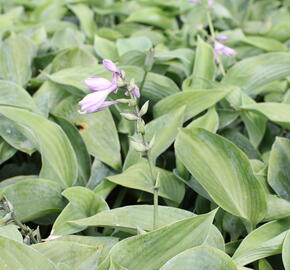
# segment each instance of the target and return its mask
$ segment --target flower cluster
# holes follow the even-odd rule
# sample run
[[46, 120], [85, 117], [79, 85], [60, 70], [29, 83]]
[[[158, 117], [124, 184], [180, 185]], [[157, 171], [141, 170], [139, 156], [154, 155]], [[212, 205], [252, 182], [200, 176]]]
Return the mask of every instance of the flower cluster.
[[232, 57], [236, 56], [236, 51], [233, 49], [229, 47], [228, 47], [221, 43], [221, 42], [225, 42], [229, 39], [225, 36], [221, 36], [217, 38], [216, 39], [214, 42], [214, 50], [216, 59], [217, 59], [223, 54], [227, 56]]
[[[125, 73], [117, 68], [116, 64], [110, 60], [106, 59], [103, 62], [104, 67], [109, 71], [113, 73], [112, 82], [104, 78], [98, 77], [93, 77], [85, 79], [85, 83], [89, 90], [93, 92], [85, 96], [79, 103], [81, 107], [80, 113], [85, 114], [93, 113], [99, 111], [103, 110], [110, 106], [118, 103], [118, 101], [106, 101], [107, 98], [112, 92], [117, 93], [119, 88], [118, 85], [118, 81], [121, 80], [124, 85], [125, 77]], [[126, 95], [129, 95], [129, 91], [132, 91], [133, 95], [139, 98], [140, 96], [139, 88], [135, 85], [132, 89], [127, 89]]]

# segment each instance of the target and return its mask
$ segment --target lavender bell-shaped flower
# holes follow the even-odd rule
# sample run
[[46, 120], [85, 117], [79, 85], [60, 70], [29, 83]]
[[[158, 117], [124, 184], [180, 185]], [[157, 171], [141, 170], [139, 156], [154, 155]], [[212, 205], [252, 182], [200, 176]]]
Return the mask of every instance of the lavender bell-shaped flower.
[[214, 50], [217, 57], [222, 54], [226, 55], [227, 56], [232, 57], [236, 56], [236, 51], [229, 47], [228, 47], [221, 43], [217, 41], [215, 41], [214, 46]]
[[101, 91], [109, 89], [112, 89], [113, 92], [117, 87], [115, 83], [108, 80], [104, 78], [98, 77], [91, 77], [86, 79], [85, 78], [85, 83], [90, 90], [94, 92], [97, 91]]
[[200, 1], [198, 0], [188, 0], [188, 2], [193, 3], [198, 3]]
[[108, 59], [104, 59], [103, 62], [104, 67], [109, 71], [117, 74], [121, 74], [121, 72], [117, 67], [115, 63]]
[[85, 96], [79, 103], [81, 107], [81, 109], [80, 113], [86, 114], [95, 112], [103, 110], [112, 105], [118, 103], [114, 101], [105, 101], [109, 94], [118, 90], [117, 84], [115, 82], [111, 82], [103, 78], [96, 77], [92, 77], [87, 79], [86, 78], [85, 82], [87, 86], [93, 93], [91, 93]]

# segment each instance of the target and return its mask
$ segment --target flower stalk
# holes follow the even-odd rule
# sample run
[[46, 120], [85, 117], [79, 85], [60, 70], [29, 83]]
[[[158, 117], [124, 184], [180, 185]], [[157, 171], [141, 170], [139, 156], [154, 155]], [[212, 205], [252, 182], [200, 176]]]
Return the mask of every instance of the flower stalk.
[[[91, 113], [100, 111], [112, 105], [119, 103], [127, 104], [128, 106], [133, 108], [133, 111], [121, 113], [121, 116], [130, 121], [135, 121], [136, 125], [136, 136], [131, 138], [131, 146], [145, 158], [148, 164], [151, 180], [152, 178], [153, 199], [154, 203], [153, 212], [153, 229], [157, 229], [158, 219], [158, 205], [159, 177], [155, 177], [154, 168], [150, 155], [150, 150], [154, 142], [154, 137], [148, 142], [145, 136], [145, 123], [142, 117], [147, 113], [149, 105], [149, 101], [145, 102], [141, 109], [138, 107], [138, 100], [140, 97], [140, 91], [143, 89], [148, 72], [152, 69], [154, 60], [154, 50], [152, 49], [147, 54], [144, 65], [144, 74], [140, 88], [135, 84], [134, 78], [128, 84], [126, 81], [126, 75], [124, 71], [118, 69], [115, 63], [110, 60], [105, 59], [103, 62], [104, 67], [109, 71], [113, 73], [113, 77], [112, 81], [102, 78], [96, 77], [88, 78], [84, 81], [88, 87], [93, 93], [90, 93], [79, 102], [81, 109], [80, 113]], [[123, 90], [125, 91], [124, 95], [130, 98], [123, 98], [112, 101], [106, 101], [109, 94], [118, 92], [118, 90]]]

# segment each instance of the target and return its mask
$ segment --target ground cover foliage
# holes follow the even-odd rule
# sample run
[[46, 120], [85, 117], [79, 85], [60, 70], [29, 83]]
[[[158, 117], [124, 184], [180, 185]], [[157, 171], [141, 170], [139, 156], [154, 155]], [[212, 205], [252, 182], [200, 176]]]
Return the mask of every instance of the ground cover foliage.
[[[290, 92], [289, 88], [290, 68], [290, 2], [271, 0], [218, 0], [214, 1], [160, 0], [134, 0], [130, 1], [98, 0], [1, 0], [0, 29], [0, 122], [0, 269], [48, 269], [151, 270], [155, 269], [268, 270], [290, 269]], [[131, 117], [126, 104], [119, 103], [99, 112], [80, 115], [78, 102], [90, 92], [84, 83], [85, 79], [94, 76], [111, 79], [111, 73], [102, 66], [103, 59], [112, 59], [125, 74], [127, 82], [133, 78], [141, 90], [140, 107], [149, 100], [148, 112], [144, 115], [145, 125], [145, 139], [152, 142], [150, 150], [150, 164], [135, 150], [138, 144], [129, 142], [135, 131], [134, 121], [124, 119]], [[158, 214], [154, 217], [153, 196], [157, 190], [159, 199]], [[112, 100], [124, 98], [124, 93], [110, 94]], [[158, 176], [157, 183], [150, 174], [150, 165]]]

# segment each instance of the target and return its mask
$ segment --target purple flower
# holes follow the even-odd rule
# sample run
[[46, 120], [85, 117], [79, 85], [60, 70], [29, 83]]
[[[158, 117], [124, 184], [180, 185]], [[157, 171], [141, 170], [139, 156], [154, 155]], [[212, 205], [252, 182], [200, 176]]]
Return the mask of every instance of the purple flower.
[[228, 41], [228, 37], [224, 35], [220, 36], [216, 38], [218, 41], [224, 42], [227, 42]]
[[198, 0], [188, 0], [188, 2], [193, 3], [198, 3], [200, 1]]
[[78, 103], [81, 107], [81, 112], [79, 113], [87, 114], [103, 110], [108, 107], [112, 105], [118, 103], [115, 101], [105, 101], [107, 97], [112, 91], [113, 90], [108, 89], [107, 90], [99, 91], [92, 93], [91, 93], [87, 95]]
[[133, 95], [137, 98], [140, 98], [140, 90], [138, 86], [134, 86], [136, 87], [132, 90]]
[[97, 91], [102, 91], [110, 89], [113, 91], [115, 91], [117, 87], [116, 83], [110, 81], [104, 78], [98, 77], [91, 77], [86, 79], [85, 78], [85, 83], [90, 90], [94, 92]]
[[214, 45], [214, 49], [216, 56], [217, 57], [222, 54], [223, 54], [230, 57], [234, 57], [236, 55], [236, 51], [229, 47], [228, 47], [217, 41], [215, 41]]
[[[132, 94], [137, 98], [140, 98], [140, 90], [138, 86], [135, 86], [133, 90], [131, 90]], [[126, 96], [129, 96], [130, 94], [128, 89], [125, 93]]]
[[118, 89], [117, 85], [114, 80], [114, 78], [112, 82], [104, 78], [96, 77], [86, 78], [85, 82], [87, 86], [94, 93], [91, 93], [85, 96], [79, 103], [81, 107], [81, 113], [91, 113], [103, 110], [112, 105], [117, 103], [118, 102], [112, 101], [105, 101], [108, 95], [113, 92], [117, 92]]
[[208, 5], [209, 7], [213, 7], [214, 3], [214, 0], [208, 0]]
[[117, 67], [115, 63], [108, 59], [104, 59], [103, 62], [104, 67], [109, 71], [119, 75], [121, 72]]

